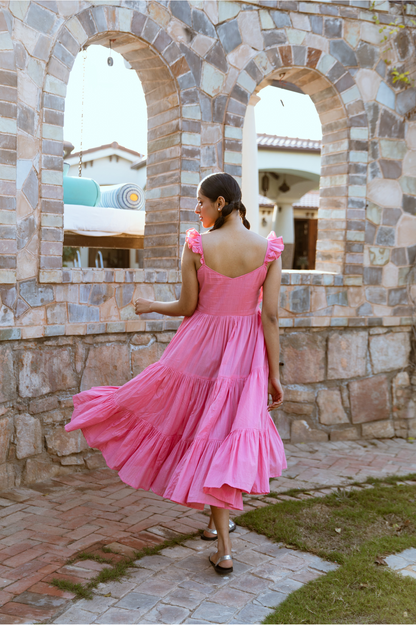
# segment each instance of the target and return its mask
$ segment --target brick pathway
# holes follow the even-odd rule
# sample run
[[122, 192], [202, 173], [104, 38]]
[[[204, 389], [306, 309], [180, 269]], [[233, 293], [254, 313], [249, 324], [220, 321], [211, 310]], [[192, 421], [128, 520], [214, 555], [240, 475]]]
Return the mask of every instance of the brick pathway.
[[137, 567], [123, 581], [101, 584], [93, 600], [80, 600], [57, 618], [53, 623], [116, 623], [259, 623], [291, 592], [328, 571], [336, 569], [337, 565], [325, 561], [311, 554], [290, 550], [243, 528], [238, 528], [233, 536], [234, 570], [231, 576], [219, 577], [208, 562], [208, 557], [215, 549], [198, 539], [189, 540], [182, 546], [165, 549], [158, 555], [146, 557], [137, 562]]
[[[115, 473], [106, 468], [92, 473], [76, 473], [27, 488], [14, 489], [0, 494], [0, 623], [44, 622], [53, 618], [65, 609], [73, 595], [58, 590], [48, 584], [54, 576], [80, 583], [96, 574], [96, 563], [84, 564], [84, 568], [65, 566], [67, 559], [88, 548], [111, 544], [113, 550], [129, 555], [146, 545], [156, 544], [165, 538], [180, 533], [191, 533], [205, 526], [208, 519], [202, 513], [173, 504], [151, 493], [136, 491], [124, 485]], [[288, 468], [283, 477], [272, 481], [271, 489], [279, 493], [299, 487], [329, 492], [326, 487], [349, 483], [351, 479], [364, 480], [369, 475], [378, 476], [416, 472], [416, 447], [401, 439], [382, 441], [287, 445]], [[266, 497], [246, 497], [246, 510], [277, 500]]]

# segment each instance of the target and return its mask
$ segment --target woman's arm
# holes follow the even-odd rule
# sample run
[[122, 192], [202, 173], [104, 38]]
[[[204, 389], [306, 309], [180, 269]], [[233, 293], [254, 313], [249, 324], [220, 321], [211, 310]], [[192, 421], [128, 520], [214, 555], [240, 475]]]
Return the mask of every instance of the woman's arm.
[[198, 302], [199, 287], [197, 277], [197, 271], [195, 263], [195, 257], [197, 256], [199, 261], [199, 255], [194, 254], [185, 243], [183, 250], [181, 267], [182, 271], [182, 286], [180, 298], [176, 301], [167, 302], [155, 301], [139, 298], [134, 302], [136, 315], [154, 312], [170, 316], [191, 316], [195, 310]]
[[268, 391], [272, 398], [272, 402], [268, 407], [269, 411], [280, 405], [283, 401], [283, 391], [280, 383], [279, 362], [280, 350], [278, 312], [279, 296], [281, 281], [281, 257], [271, 263], [269, 267], [267, 276], [263, 286], [263, 299], [261, 316], [265, 339], [267, 354], [269, 365], [269, 386]]

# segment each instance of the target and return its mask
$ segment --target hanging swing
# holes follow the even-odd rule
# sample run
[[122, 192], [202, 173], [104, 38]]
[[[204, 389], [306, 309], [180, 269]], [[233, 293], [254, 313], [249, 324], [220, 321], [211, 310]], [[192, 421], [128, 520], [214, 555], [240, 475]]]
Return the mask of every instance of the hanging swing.
[[[85, 89], [87, 46], [82, 49], [83, 59], [81, 99], [80, 144], [78, 168], [78, 177], [67, 176], [67, 169], [64, 173], [64, 246], [116, 249], [144, 249], [144, 209], [144, 193], [142, 189], [134, 184], [115, 185], [102, 190], [95, 180], [82, 177], [83, 159]], [[114, 40], [109, 40], [110, 48], [110, 55], [107, 60], [108, 66], [113, 67], [111, 44]], [[96, 230], [98, 223], [101, 230]]]

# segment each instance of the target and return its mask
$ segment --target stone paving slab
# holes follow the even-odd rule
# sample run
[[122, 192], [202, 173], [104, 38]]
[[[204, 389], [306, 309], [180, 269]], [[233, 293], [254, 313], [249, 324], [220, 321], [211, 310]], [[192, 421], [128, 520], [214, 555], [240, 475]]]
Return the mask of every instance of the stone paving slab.
[[398, 554], [391, 555], [385, 558], [385, 560], [388, 566], [401, 575], [411, 577], [416, 579], [416, 548], [409, 548]]
[[[67, 567], [66, 561], [83, 550], [109, 544], [119, 554], [130, 556], [144, 547], [158, 544], [167, 538], [185, 533], [193, 533], [207, 524], [206, 514], [167, 501], [152, 493], [136, 491], [122, 483], [114, 471], [103, 469], [95, 471], [62, 476], [44, 483], [0, 493], [0, 623], [17, 623], [47, 621], [53, 618], [74, 596], [49, 585], [54, 577], [84, 583], [104, 565], [85, 561], [82, 567]], [[416, 472], [416, 447], [402, 439], [286, 445], [288, 469], [281, 478], [271, 480], [271, 490], [278, 494], [279, 498], [244, 496], [245, 511], [287, 498], [283, 493], [290, 488], [302, 488], [313, 491], [314, 496], [324, 495], [339, 485], [345, 486], [353, 480], [362, 482], [369, 476], [378, 477]], [[145, 581], [145, 570], [156, 573], [165, 580], [182, 581], [188, 589], [197, 592], [206, 587], [204, 564], [198, 564], [191, 555], [198, 550], [193, 540], [166, 552], [164, 556], [153, 557], [148, 569], [144, 568], [144, 559], [131, 582], [120, 584], [118, 592]], [[268, 545], [268, 551], [260, 551], [259, 546], [265, 537], [251, 535], [245, 539], [252, 546], [247, 549], [273, 583], [281, 579], [273, 562], [277, 555], [275, 545]], [[291, 572], [292, 579], [303, 583], [314, 577], [316, 568], [294, 569], [294, 555], [286, 554], [289, 560], [280, 563], [281, 568]], [[246, 554], [237, 555], [242, 580], [250, 571], [250, 561]], [[180, 553], [183, 557], [175, 569], [169, 568], [172, 559], [176, 561]], [[187, 577], [187, 566], [193, 570], [192, 580]], [[178, 608], [192, 610], [190, 606], [176, 604]], [[246, 606], [244, 614], [251, 614], [252, 608]], [[249, 592], [248, 588], [241, 586], [240, 591]], [[200, 540], [202, 550], [207, 546]], [[66, 602], [58, 606], [56, 600]]]
[[[52, 622], [57, 623], [218, 623], [258, 623], [292, 592], [300, 588], [308, 581], [322, 575], [324, 571], [335, 570], [338, 566], [306, 553], [290, 550], [244, 528], [238, 527], [233, 536], [233, 548], [234, 570], [232, 574], [222, 577], [217, 575], [209, 563], [208, 558], [216, 549], [197, 538], [187, 541], [186, 547], [167, 548], [158, 555], [146, 557], [136, 562], [134, 571], [127, 575], [124, 582], [100, 584], [94, 599], [78, 601]], [[298, 573], [305, 573], [304, 582], [293, 577]], [[78, 562], [76, 567], [82, 567], [85, 563]]]

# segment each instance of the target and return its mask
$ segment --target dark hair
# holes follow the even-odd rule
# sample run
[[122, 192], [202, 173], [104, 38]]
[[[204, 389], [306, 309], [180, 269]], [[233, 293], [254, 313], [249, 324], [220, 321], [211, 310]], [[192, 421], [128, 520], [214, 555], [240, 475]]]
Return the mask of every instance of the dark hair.
[[233, 210], [238, 210], [244, 226], [250, 230], [250, 224], [246, 218], [246, 209], [244, 205], [241, 201], [241, 191], [239, 186], [235, 179], [230, 174], [222, 173], [214, 173], [207, 176], [200, 182], [200, 188], [204, 196], [205, 196], [215, 203], [219, 196], [224, 197], [226, 204], [221, 211], [210, 231], [220, 228], [224, 223], [226, 216], [230, 215]]

